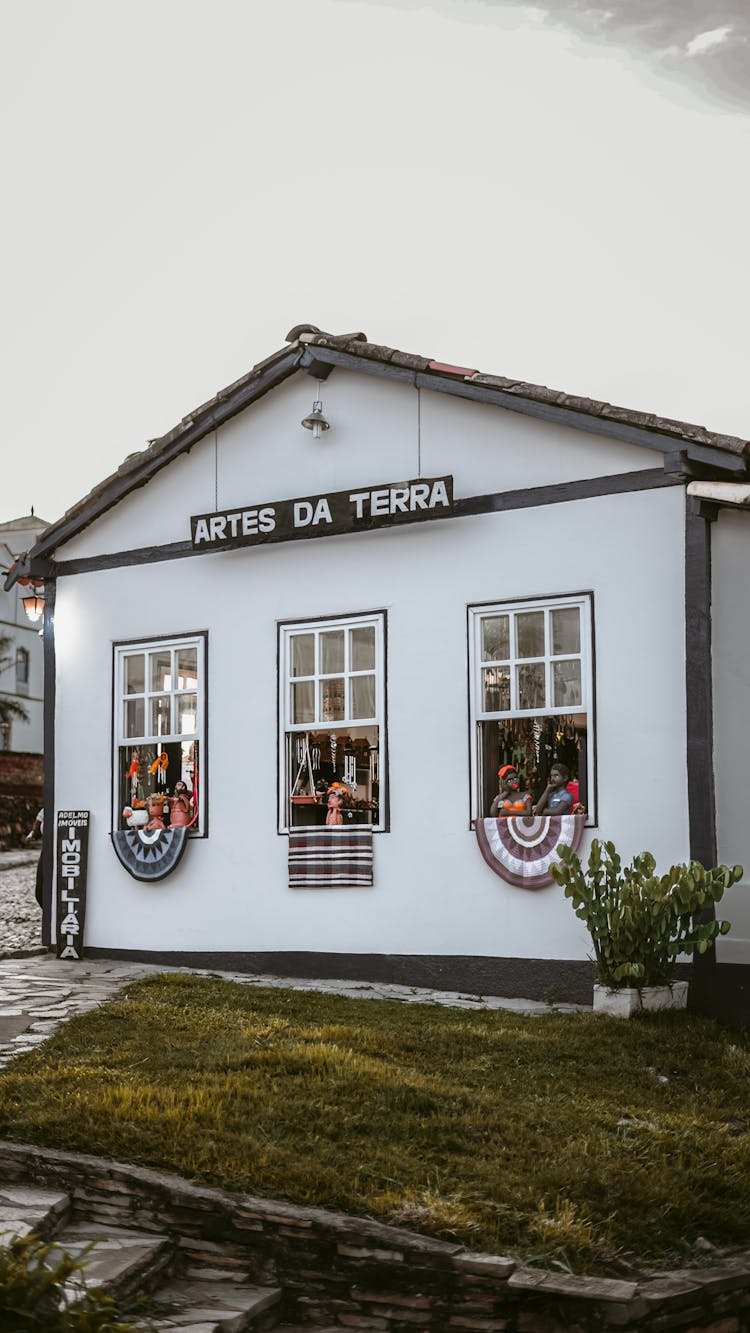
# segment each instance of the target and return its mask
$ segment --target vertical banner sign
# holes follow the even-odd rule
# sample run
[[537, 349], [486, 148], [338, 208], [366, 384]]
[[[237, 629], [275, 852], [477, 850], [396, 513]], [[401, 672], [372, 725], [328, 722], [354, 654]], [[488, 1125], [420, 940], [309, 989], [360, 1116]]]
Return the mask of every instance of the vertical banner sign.
[[57, 867], [56, 882], [57, 958], [80, 960], [83, 955], [83, 940], [85, 916], [88, 845], [89, 811], [85, 810], [57, 811], [57, 828], [56, 861]]

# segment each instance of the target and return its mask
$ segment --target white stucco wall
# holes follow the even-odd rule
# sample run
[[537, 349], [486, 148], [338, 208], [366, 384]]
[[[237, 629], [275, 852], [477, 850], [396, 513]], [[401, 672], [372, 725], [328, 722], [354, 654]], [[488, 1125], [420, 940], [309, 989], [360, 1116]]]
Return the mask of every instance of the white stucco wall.
[[[91, 946], [159, 950], [294, 950], [583, 959], [589, 952], [587, 933], [556, 886], [533, 893], [508, 886], [486, 867], [469, 826], [466, 606], [481, 602], [593, 590], [596, 658], [599, 835], [613, 839], [625, 857], [648, 847], [665, 866], [688, 855], [685, 747], [683, 493], [674, 488], [320, 540], [274, 545], [59, 579], [57, 602], [56, 807], [92, 809], [87, 937]], [[373, 610], [387, 610], [391, 832], [375, 836], [375, 886], [370, 890], [290, 891], [287, 886], [287, 839], [276, 832], [276, 663], [277, 621]], [[209, 630], [209, 838], [191, 841], [178, 872], [154, 887], [137, 883], [119, 865], [110, 844], [112, 642]], [[332, 470], [327, 442], [304, 441], [298, 457], [319, 462], [300, 477], [282, 443], [265, 461], [260, 482], [237, 422], [235, 443], [225, 451], [219, 505], [414, 475], [415, 455], [381, 424], [383, 446], [363, 459], [348, 455], [339, 472]], [[182, 508], [182, 536], [196, 492], [176, 486], [169, 503]], [[135, 546], [155, 540], [156, 505], [148, 524], [139, 508]], [[453, 468], [463, 491], [473, 490], [456, 435]], [[390, 412], [415, 403], [407, 391], [386, 386]], [[310, 405], [307, 379], [303, 404], [295, 400], [292, 422]], [[549, 462], [558, 444], [538, 443], [538, 455]], [[573, 470], [585, 464], [573, 440]], [[448, 465], [432, 459], [426, 472]]]
[[712, 529], [712, 567], [714, 710], [714, 752], [717, 818], [717, 848], [719, 862], [745, 866], [744, 881], [728, 890], [716, 913], [732, 922], [732, 932], [717, 942], [717, 958], [722, 962], [750, 964], [750, 783], [748, 775], [750, 736], [750, 514], [722, 509]]
[[59, 560], [71, 559], [190, 539], [189, 517], [193, 514], [417, 477], [453, 474], [455, 497], [570, 481], [661, 466], [661, 454], [493, 407], [337, 368], [322, 386], [323, 407], [332, 427], [317, 443], [299, 423], [310, 411], [316, 383], [302, 371], [212, 434], [56, 552]]

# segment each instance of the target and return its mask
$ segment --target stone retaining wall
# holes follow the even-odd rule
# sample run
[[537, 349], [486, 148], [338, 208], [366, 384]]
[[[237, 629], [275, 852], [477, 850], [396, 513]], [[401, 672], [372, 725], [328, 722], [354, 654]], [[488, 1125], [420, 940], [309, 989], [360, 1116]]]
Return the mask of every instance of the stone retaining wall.
[[385, 1333], [553, 1333], [614, 1329], [632, 1333], [750, 1333], [750, 1253], [725, 1260], [720, 1266], [667, 1273], [639, 1282], [571, 1276], [518, 1266], [511, 1258], [476, 1253], [387, 1225], [337, 1213], [191, 1185], [178, 1177], [83, 1155], [0, 1142], [0, 1180], [53, 1185], [70, 1194], [76, 1216], [108, 1226], [125, 1226], [177, 1235], [189, 1260], [215, 1261], [219, 1246], [224, 1257], [257, 1281], [283, 1287], [283, 1318]]

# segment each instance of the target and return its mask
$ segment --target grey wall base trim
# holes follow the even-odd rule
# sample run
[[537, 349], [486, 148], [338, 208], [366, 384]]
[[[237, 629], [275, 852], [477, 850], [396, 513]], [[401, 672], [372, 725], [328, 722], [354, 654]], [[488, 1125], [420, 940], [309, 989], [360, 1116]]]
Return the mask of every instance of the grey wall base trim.
[[493, 957], [356, 954], [333, 954], [310, 952], [155, 952], [85, 947], [85, 956], [256, 974], [270, 973], [274, 976], [390, 983], [466, 993], [587, 1004], [592, 1003], [593, 964], [587, 961], [498, 958]]

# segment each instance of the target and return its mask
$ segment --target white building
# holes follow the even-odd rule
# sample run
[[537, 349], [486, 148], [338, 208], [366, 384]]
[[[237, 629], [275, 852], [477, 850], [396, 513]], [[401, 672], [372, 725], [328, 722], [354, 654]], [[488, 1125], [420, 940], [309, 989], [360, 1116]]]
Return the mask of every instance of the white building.
[[[648, 848], [661, 868], [688, 858], [750, 864], [744, 736], [750, 698], [748, 443], [696, 427], [397, 352], [355, 335], [333, 336], [299, 325], [285, 346], [127, 463], [47, 530], [18, 570], [47, 581], [47, 807], [90, 810], [86, 948], [94, 953], [299, 974], [380, 978], [493, 993], [584, 998], [590, 995], [589, 938], [558, 887], [496, 872], [479, 847], [474, 824], [488, 815], [499, 768], [512, 761], [537, 794], [553, 758], [563, 758], [578, 784], [584, 855], [593, 835], [613, 840], [624, 858]], [[164, 878], [142, 878], [115, 854], [125, 809], [182, 776], [195, 797], [183, 857]], [[750, 970], [748, 883], [734, 888], [721, 906], [734, 927], [699, 980], [706, 1005], [741, 1007]], [[339, 852], [326, 849], [325, 806], [311, 795], [335, 780], [348, 785]]]
[[[33, 625], [24, 612], [21, 600], [27, 589], [20, 584], [7, 591], [0, 587], [0, 635], [10, 641], [6, 654], [9, 658], [8, 666], [0, 673], [0, 697], [20, 703], [26, 711], [27, 719], [15, 718], [0, 726], [0, 751], [13, 751], [40, 755], [43, 750], [43, 648], [38, 625]], [[9, 569], [21, 554], [29, 550], [49, 525], [32, 514], [0, 524], [0, 568]]]

